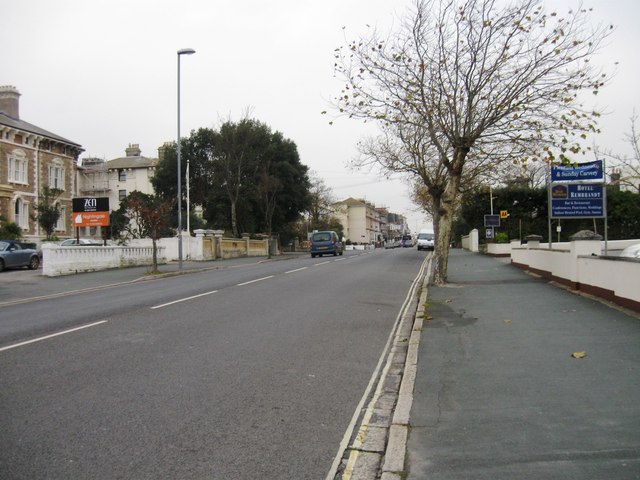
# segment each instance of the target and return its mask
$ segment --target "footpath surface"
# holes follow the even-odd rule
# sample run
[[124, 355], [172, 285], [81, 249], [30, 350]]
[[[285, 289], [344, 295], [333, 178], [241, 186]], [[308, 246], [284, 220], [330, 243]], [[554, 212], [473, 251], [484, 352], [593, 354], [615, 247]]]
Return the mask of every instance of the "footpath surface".
[[640, 479], [640, 320], [637, 315], [625, 312], [593, 299], [579, 295], [530, 275], [499, 259], [452, 249], [449, 261], [448, 286], [429, 287], [427, 308], [418, 353], [417, 374], [414, 387], [404, 478], [410, 480], [477, 479]]

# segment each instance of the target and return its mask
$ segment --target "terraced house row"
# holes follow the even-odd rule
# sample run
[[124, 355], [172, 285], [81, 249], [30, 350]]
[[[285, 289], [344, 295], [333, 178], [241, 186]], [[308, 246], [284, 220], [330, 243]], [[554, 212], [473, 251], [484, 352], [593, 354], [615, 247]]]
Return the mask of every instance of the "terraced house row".
[[7, 221], [14, 222], [20, 226], [26, 239], [40, 237], [40, 229], [37, 222], [32, 218], [40, 199], [40, 194], [45, 186], [62, 190], [59, 200], [63, 212], [58, 223], [56, 230], [62, 233], [71, 232], [71, 201], [77, 190], [76, 164], [79, 156], [83, 151], [81, 145], [21, 119], [19, 112], [19, 102], [20, 94], [14, 86], [0, 86], [0, 215]]
[[[111, 209], [117, 209], [121, 199], [134, 189], [147, 193], [153, 193], [150, 179], [154, 173], [158, 158], [143, 157], [137, 144], [130, 144], [125, 150], [125, 156], [108, 161], [94, 158], [82, 158], [82, 165], [78, 164], [79, 157], [84, 150], [81, 145], [26, 121], [20, 118], [20, 93], [15, 86], [0, 86], [0, 215], [5, 222], [14, 222], [20, 226], [26, 240], [39, 242], [44, 234], [38, 224], [33, 218], [44, 187], [57, 188], [63, 192], [57, 200], [63, 212], [54, 231], [59, 238], [73, 237], [75, 233], [71, 222], [72, 198], [79, 196], [92, 196], [109, 197]], [[81, 236], [99, 236], [100, 232], [92, 231], [82, 231]]]

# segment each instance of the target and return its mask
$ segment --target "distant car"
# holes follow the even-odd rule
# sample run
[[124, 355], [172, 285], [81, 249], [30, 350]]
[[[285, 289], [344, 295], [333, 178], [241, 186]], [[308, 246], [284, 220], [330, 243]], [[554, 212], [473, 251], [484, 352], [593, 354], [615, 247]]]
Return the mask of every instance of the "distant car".
[[74, 239], [68, 239], [61, 242], [60, 246], [101, 246], [104, 244], [100, 241], [88, 239], [82, 239], [84, 238], [79, 239], [79, 244], [77, 239], [73, 238]]
[[397, 248], [401, 246], [401, 242], [398, 240], [391, 240], [387, 242], [385, 246], [385, 249], [392, 249]]
[[410, 234], [406, 234], [402, 236], [401, 244], [403, 248], [409, 248], [413, 247], [413, 239], [411, 235]]
[[322, 231], [318, 232], [314, 232], [309, 239], [311, 257], [322, 256], [323, 254], [342, 255], [344, 250], [343, 244], [334, 231]]
[[434, 233], [430, 232], [420, 232], [417, 237], [417, 250], [423, 250], [421, 249], [430, 250], [434, 250]]
[[640, 244], [636, 244], [625, 248], [625, 249], [621, 251], [620, 257], [640, 259]]
[[40, 254], [36, 249], [36, 245], [31, 243], [27, 243], [11, 240], [0, 240], [0, 271], [2, 271], [6, 268], [14, 268], [27, 267], [30, 269], [34, 270], [38, 268], [40, 264]]

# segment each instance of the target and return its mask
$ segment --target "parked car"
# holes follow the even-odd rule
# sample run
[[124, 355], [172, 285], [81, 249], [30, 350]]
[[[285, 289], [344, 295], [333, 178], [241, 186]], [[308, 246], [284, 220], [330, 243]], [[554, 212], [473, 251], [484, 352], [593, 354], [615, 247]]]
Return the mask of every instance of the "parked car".
[[634, 244], [622, 250], [620, 254], [621, 257], [629, 258], [633, 258], [640, 259], [640, 244]]
[[423, 250], [421, 249], [430, 250], [434, 250], [434, 232], [422, 231], [417, 235], [417, 250]]
[[343, 244], [334, 231], [319, 231], [312, 234], [309, 240], [311, 258], [315, 258], [317, 255], [321, 256], [324, 254], [342, 255], [344, 250]]
[[78, 240], [74, 238], [68, 239], [61, 242], [60, 246], [102, 246], [103, 242], [95, 240], [80, 238], [78, 244]]
[[36, 249], [36, 245], [31, 243], [26, 243], [13, 240], [0, 240], [0, 271], [2, 271], [6, 268], [12, 268], [27, 267], [30, 269], [34, 270], [38, 268], [40, 264], [40, 254]]

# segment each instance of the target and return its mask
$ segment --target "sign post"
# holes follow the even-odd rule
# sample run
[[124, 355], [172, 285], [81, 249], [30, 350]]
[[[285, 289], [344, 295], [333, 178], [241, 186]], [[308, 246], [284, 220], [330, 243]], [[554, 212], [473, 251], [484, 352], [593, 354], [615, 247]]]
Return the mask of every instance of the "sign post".
[[[604, 218], [605, 224], [605, 253], [607, 248], [606, 189], [604, 179], [604, 164], [602, 160], [579, 164], [552, 165], [548, 192], [549, 200], [549, 248], [551, 248], [551, 220], [556, 219], [597, 218]], [[560, 236], [560, 230], [558, 230], [558, 240]]]
[[72, 199], [73, 212], [72, 217], [73, 225], [76, 229], [76, 237], [79, 244], [79, 227], [104, 227], [109, 226], [109, 197], [79, 197]]

